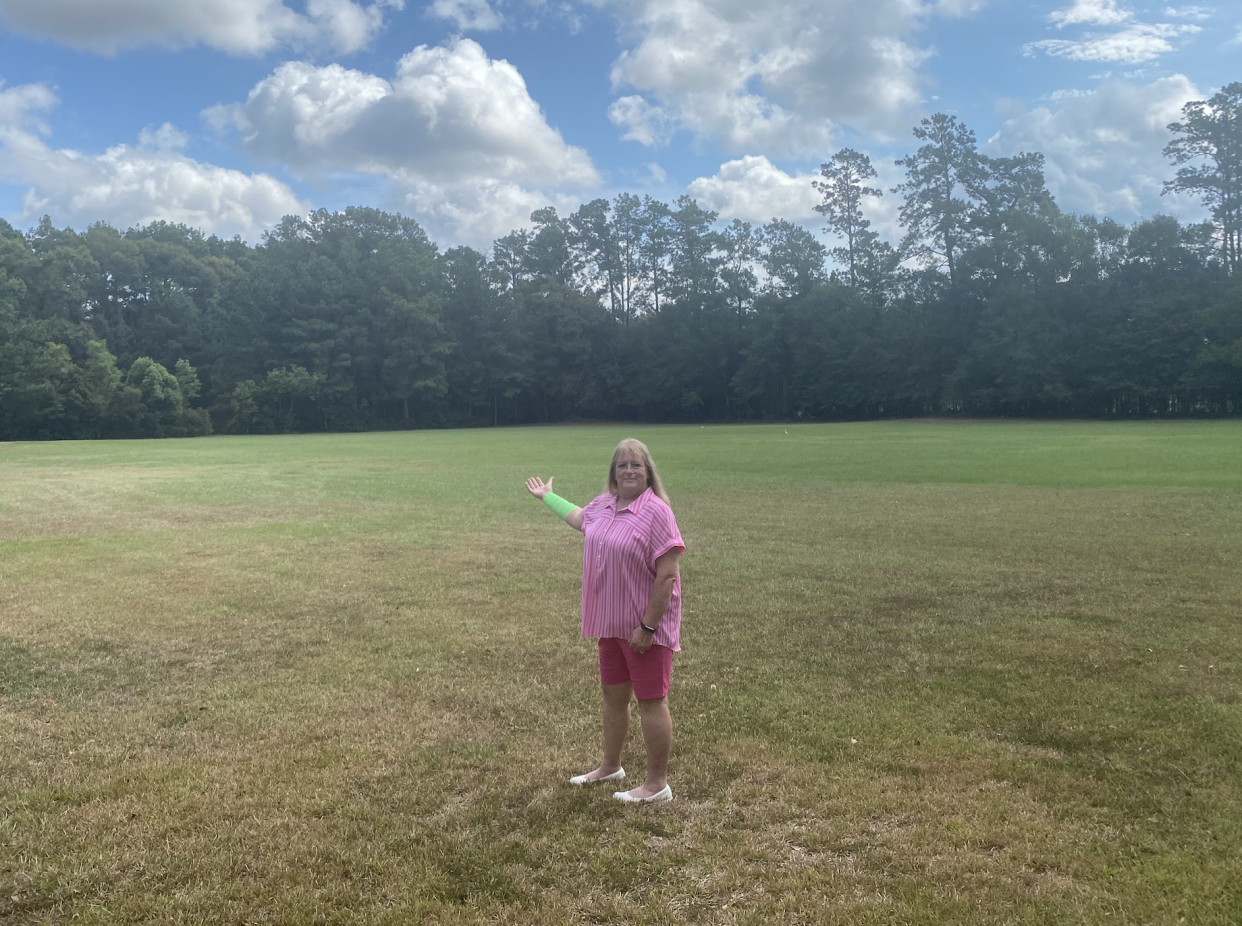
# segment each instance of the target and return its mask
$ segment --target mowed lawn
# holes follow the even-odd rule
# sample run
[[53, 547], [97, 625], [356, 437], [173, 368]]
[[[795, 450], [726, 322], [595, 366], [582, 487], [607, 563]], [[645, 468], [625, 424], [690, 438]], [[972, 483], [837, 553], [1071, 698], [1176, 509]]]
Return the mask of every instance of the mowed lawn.
[[[603, 426], [122, 442], [0, 444], [0, 918], [8, 923], [180, 923], [1239, 924], [1242, 915], [1242, 423], [972, 423], [926, 422], [724, 427]], [[599, 704], [594, 647], [576, 634], [582, 541], [522, 489], [527, 475], [554, 476], [557, 492], [581, 504], [599, 492], [613, 445], [625, 435], [646, 440], [660, 465], [685, 537], [683, 642], [670, 696], [675, 724], [672, 805], [634, 809], [565, 781], [598, 758]], [[636, 722], [624, 763], [636, 783], [644, 763]]]

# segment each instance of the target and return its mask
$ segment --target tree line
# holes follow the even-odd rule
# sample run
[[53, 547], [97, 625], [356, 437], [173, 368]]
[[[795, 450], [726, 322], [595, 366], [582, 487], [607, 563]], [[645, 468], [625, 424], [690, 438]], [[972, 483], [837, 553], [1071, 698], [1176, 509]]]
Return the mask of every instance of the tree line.
[[[464, 246], [440, 250], [414, 220], [367, 207], [287, 217], [255, 247], [162, 222], [122, 231], [100, 222], [79, 233], [44, 221], [25, 234], [0, 220], [0, 439], [126, 437], [509, 424], [584, 419], [690, 421], [943, 415], [1119, 417], [1235, 415], [1242, 406], [1242, 82], [1186, 106], [1164, 152], [1178, 170], [1165, 188], [1201, 196], [1212, 217], [1199, 225], [1160, 215], [1131, 225], [1061, 211], [1046, 188], [1042, 154], [997, 158], [980, 153], [974, 134], [955, 117], [937, 113], [913, 129], [919, 149], [898, 161], [906, 178], [889, 192], [872, 186], [877, 174], [867, 155], [844, 148], [823, 164], [815, 182], [828, 243], [788, 220], [728, 224], [687, 196], [670, 203], [630, 194], [588, 202], [566, 217], [547, 207], [532, 214], [532, 226], [497, 239], [488, 255]], [[874, 232], [862, 208], [869, 197], [899, 196], [903, 240], [891, 245]]]

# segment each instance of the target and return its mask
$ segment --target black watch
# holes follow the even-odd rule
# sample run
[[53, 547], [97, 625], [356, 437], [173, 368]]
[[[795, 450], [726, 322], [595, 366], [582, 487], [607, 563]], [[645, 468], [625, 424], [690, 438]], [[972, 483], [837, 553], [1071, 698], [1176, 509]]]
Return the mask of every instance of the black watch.
[[654, 635], [656, 632], [656, 628], [650, 627], [640, 621], [640, 627], [645, 631]]

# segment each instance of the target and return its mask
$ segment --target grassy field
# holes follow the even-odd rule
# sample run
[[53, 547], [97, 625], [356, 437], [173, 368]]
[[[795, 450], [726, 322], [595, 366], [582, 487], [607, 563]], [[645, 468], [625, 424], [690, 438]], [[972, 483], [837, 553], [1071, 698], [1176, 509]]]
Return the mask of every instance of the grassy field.
[[[183, 923], [1236, 924], [1242, 912], [1242, 423], [896, 423], [766, 427], [589, 427], [121, 442], [0, 444], [0, 919], [10, 923]], [[683, 649], [673, 671], [673, 804], [637, 810], [564, 781], [597, 760], [600, 709], [593, 646], [576, 635], [581, 541], [521, 488], [526, 475], [556, 476], [557, 492], [581, 504], [598, 493], [613, 444], [623, 435], [646, 439], [660, 465], [685, 537]], [[636, 728], [624, 764], [639, 776], [644, 762]]]

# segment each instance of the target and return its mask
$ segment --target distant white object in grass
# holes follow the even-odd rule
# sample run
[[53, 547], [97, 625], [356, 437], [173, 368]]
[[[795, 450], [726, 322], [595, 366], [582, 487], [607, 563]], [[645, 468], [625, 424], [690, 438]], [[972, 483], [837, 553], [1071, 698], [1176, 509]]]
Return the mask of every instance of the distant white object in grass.
[[858, 740], [854, 738], [850, 739], [851, 744], [857, 744]]

